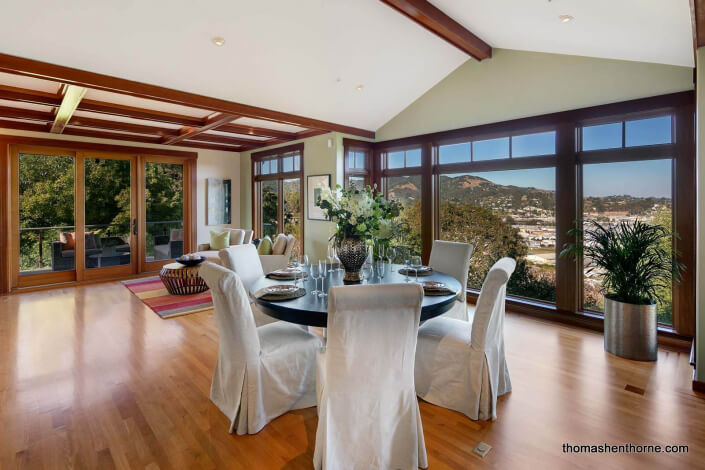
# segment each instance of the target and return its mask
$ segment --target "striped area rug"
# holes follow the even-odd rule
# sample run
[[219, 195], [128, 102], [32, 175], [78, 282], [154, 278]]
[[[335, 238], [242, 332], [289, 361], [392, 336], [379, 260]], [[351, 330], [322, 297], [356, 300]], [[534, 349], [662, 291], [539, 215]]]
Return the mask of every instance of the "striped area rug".
[[199, 312], [213, 308], [212, 299], [210, 291], [206, 291], [202, 293], [190, 295], [173, 295], [169, 294], [159, 276], [124, 281], [122, 282], [130, 291], [159, 316], [164, 319]]

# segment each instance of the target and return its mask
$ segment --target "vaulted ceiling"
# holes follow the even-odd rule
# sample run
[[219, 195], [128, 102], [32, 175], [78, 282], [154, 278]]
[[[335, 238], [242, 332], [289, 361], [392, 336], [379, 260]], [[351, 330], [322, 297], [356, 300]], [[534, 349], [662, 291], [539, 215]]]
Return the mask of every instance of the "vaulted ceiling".
[[[185, 0], [98, 2], [91, 0], [56, 2], [26, 0], [3, 4], [3, 26], [0, 30], [0, 52], [211, 97], [372, 131], [380, 127], [466, 60], [468, 55], [378, 0], [267, 0], [257, 1], [213, 0], [197, 3]], [[431, 0], [434, 5], [493, 47], [506, 48], [693, 66], [693, 55], [689, 0]], [[63, 132], [78, 135], [109, 131], [137, 140], [240, 150], [320, 132], [322, 127], [276, 119], [262, 120], [246, 115], [226, 115], [215, 110], [152, 100], [89, 87]], [[8, 86], [53, 95], [55, 99], [4, 100], [0, 89], [0, 119], [16, 128], [56, 127], [54, 112], [59, 109], [61, 81], [0, 73], [0, 82], [8, 99]], [[95, 103], [150, 110], [158, 115], [146, 116], [100, 107]], [[35, 112], [30, 119], [20, 119], [12, 109], [21, 106]], [[575, 17], [565, 24], [557, 19], [563, 13]], [[223, 47], [212, 44], [215, 36], [226, 39]]]

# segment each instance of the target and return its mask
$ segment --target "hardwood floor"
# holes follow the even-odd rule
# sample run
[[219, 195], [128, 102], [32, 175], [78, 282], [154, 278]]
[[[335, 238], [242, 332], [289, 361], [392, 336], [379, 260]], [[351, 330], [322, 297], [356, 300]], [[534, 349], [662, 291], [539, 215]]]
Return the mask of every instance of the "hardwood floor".
[[[257, 436], [228, 435], [226, 419], [207, 398], [217, 351], [217, 332], [211, 311], [162, 321], [118, 282], [0, 297], [0, 468], [65, 469], [191, 468], [280, 469], [310, 469], [317, 421], [314, 408], [289, 413], [269, 424]], [[506, 342], [513, 392], [501, 399], [496, 422], [473, 422], [459, 414], [424, 403], [420, 405], [431, 469], [666, 468], [705, 468], [705, 396], [690, 391], [692, 374], [687, 352], [660, 349], [658, 363], [638, 363], [616, 358], [603, 351], [601, 334], [510, 314], [506, 323]], [[563, 454], [562, 444], [688, 444], [688, 454]], [[484, 460], [471, 452], [480, 440], [493, 446]]]

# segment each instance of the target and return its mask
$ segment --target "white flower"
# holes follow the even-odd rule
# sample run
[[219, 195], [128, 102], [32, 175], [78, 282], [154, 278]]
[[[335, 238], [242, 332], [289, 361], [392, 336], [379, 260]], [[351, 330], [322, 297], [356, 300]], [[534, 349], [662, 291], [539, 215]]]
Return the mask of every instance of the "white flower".
[[355, 216], [351, 216], [349, 219], [350, 224], [353, 225], [357, 225], [357, 218]]
[[332, 220], [332, 222], [337, 224], [339, 220], [337, 216], [333, 216], [331, 220]]
[[374, 236], [379, 239], [388, 239], [392, 237], [393, 233], [393, 229], [391, 220], [383, 219], [379, 221], [379, 228], [375, 231]]

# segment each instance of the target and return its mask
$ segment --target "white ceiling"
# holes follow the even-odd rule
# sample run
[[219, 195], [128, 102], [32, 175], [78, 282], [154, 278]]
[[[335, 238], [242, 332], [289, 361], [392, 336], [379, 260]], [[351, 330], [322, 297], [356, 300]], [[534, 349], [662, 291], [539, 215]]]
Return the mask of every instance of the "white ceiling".
[[[210, 0], [202, 3], [191, 0], [122, 0], [117, 2], [25, 0], [3, 4], [3, 26], [0, 30], [0, 51], [6, 53], [372, 130], [376, 130], [466, 60], [466, 55], [377, 0]], [[443, 0], [431, 1], [494, 47], [531, 50], [692, 66], [693, 57], [688, 0]], [[210, 41], [215, 35], [226, 38], [225, 47], [215, 47]], [[556, 17], [563, 13], [575, 16], [575, 20], [564, 25]], [[100, 100], [102, 92], [90, 91], [91, 98]], [[125, 97], [125, 104], [136, 105], [132, 97]], [[194, 110], [182, 109], [181, 114], [194, 114]], [[362, 91], [355, 90], [358, 84], [365, 85]], [[117, 102], [112, 93], [108, 101]], [[8, 84], [2, 75], [0, 83]]]
[[[430, 0], [433, 4], [495, 48], [501, 48], [658, 63], [693, 67], [694, 63], [693, 41], [689, 0]], [[572, 21], [563, 24], [558, 18], [561, 14], [575, 17]]]

